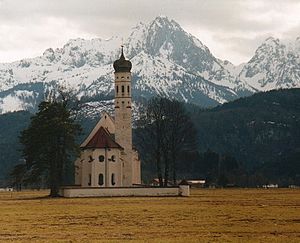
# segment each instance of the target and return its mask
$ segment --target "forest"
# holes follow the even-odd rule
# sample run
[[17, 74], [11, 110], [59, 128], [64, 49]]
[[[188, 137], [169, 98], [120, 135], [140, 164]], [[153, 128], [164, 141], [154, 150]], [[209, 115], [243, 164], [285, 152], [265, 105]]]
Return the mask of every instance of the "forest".
[[[259, 93], [208, 109], [204, 109], [191, 104], [182, 104], [196, 131], [196, 147], [189, 150], [183, 150], [178, 156], [176, 169], [177, 179], [205, 179], [208, 185], [213, 184], [220, 186], [254, 187], [272, 183], [284, 187], [291, 185], [300, 185], [300, 89], [290, 89], [286, 90], [277, 90]], [[8, 185], [10, 181], [9, 175], [13, 167], [22, 161], [19, 139], [20, 133], [29, 125], [31, 113], [23, 111], [5, 114], [0, 116], [0, 186]], [[143, 157], [147, 152], [147, 147], [138, 146], [138, 129], [134, 129], [134, 142], [137, 146], [142, 156], [142, 171], [143, 181], [147, 183], [158, 176], [154, 162]], [[79, 116], [78, 120], [83, 128], [83, 133], [78, 139], [78, 144], [87, 134], [98, 120]]]

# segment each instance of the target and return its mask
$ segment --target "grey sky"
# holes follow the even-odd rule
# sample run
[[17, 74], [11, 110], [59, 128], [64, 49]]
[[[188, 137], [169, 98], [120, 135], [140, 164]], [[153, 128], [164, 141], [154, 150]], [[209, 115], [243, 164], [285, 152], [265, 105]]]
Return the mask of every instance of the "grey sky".
[[69, 39], [78, 37], [87, 38], [108, 38], [114, 35], [126, 35], [139, 21], [148, 22], [160, 15], [164, 15], [176, 21], [188, 32], [200, 39], [212, 52], [216, 57], [229, 60], [236, 64], [248, 61], [258, 46], [265, 38], [272, 36], [282, 39], [288, 39], [293, 40], [300, 35], [300, 0], [173, 0], [50, 0], [0, 0], [0, 62], [8, 62], [23, 58], [41, 55], [45, 49], [51, 47], [55, 48], [63, 46]]

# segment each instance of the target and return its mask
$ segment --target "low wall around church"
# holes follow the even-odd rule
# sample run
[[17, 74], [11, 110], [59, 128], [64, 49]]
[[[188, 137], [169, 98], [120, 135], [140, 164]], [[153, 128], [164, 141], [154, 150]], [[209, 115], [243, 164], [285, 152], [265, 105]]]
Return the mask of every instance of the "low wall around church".
[[124, 187], [114, 188], [84, 187], [86, 188], [80, 187], [64, 187], [60, 188], [60, 193], [59, 191], [60, 196], [71, 198], [78, 197], [129, 197], [133, 196], [142, 197], [156, 197], [179, 196], [190, 196], [190, 189], [188, 185], [181, 185], [177, 187], [169, 187], [165, 188], [155, 187]]

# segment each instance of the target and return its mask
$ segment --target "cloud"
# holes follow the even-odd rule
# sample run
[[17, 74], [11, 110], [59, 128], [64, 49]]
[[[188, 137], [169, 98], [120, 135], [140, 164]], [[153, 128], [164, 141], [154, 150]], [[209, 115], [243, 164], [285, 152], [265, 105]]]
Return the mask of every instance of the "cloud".
[[41, 54], [47, 47], [58, 47], [71, 38], [81, 37], [90, 38], [95, 37], [108, 38], [115, 35], [127, 35], [132, 27], [141, 21], [147, 23], [159, 15], [165, 15], [177, 21], [183, 28], [197, 37], [210, 48], [217, 57], [225, 58], [237, 63], [248, 60], [253, 53], [263, 37], [270, 35], [281, 38], [300, 35], [300, 20], [299, 16], [300, 8], [300, 2], [296, 0], [277, 1], [273, 0], [190, 0], [150, 0], [89, 0], [85, 1], [79, 0], [25, 0], [0, 0], [0, 61], [9, 61]]

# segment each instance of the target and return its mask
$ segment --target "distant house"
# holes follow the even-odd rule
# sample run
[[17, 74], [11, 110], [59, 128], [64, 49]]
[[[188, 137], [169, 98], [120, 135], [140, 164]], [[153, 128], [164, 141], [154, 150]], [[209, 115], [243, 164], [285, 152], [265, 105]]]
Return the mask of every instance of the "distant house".
[[191, 188], [203, 188], [206, 182], [204, 179], [189, 179], [191, 180], [186, 180], [188, 184], [189, 184]]
[[[201, 179], [192, 179], [188, 180], [178, 180], [176, 181], [176, 185], [180, 185], [181, 184], [184, 182], [184, 184], [190, 185], [190, 187], [195, 188], [200, 188], [204, 187], [205, 183], [205, 180]], [[160, 179], [156, 178], [152, 180], [150, 184], [152, 186], [159, 186], [159, 180]], [[173, 181], [174, 180], [169, 180], [168, 182], [168, 186], [174, 186]], [[164, 180], [163, 178], [163, 182], [164, 184]]]
[[[153, 186], [159, 186], [159, 179], [158, 178], [154, 178], [151, 182], [150, 185]], [[168, 186], [174, 186], [173, 181], [174, 180], [169, 180], [168, 182]], [[176, 184], [179, 184], [180, 180], [178, 181], [177, 179]], [[166, 180], [162, 179], [163, 183], [164, 183], [164, 181]]]
[[278, 188], [278, 184], [265, 184], [267, 185], [263, 185], [262, 187], [267, 189], [270, 188]]

